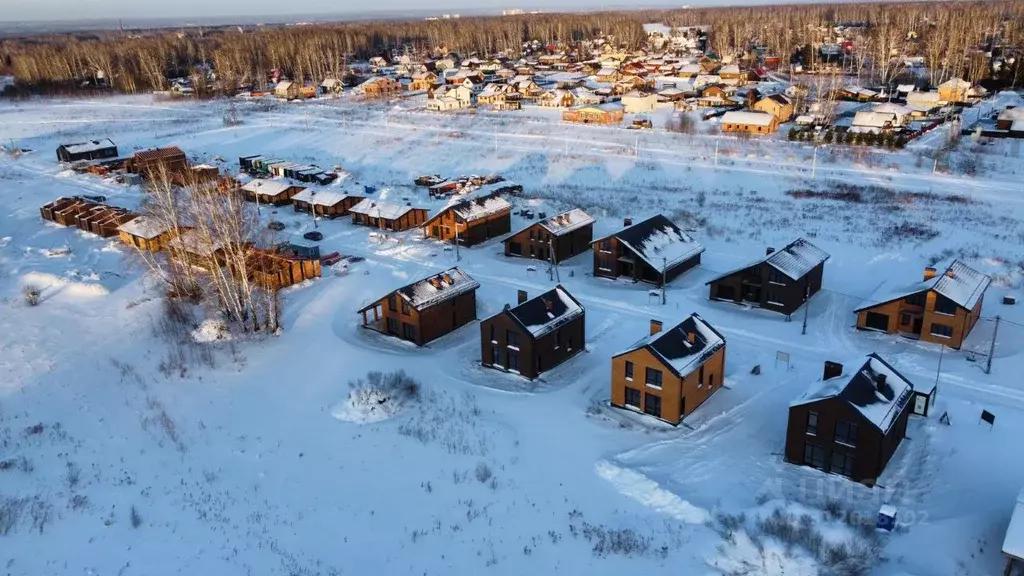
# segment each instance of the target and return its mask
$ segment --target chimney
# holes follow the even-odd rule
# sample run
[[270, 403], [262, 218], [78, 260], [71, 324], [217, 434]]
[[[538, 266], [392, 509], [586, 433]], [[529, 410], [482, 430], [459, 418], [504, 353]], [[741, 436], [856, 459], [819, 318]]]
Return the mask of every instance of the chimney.
[[689, 332], [687, 336], [687, 340], [691, 345], [695, 344], [696, 337], [696, 333], [691, 331], [692, 332]]
[[766, 256], [773, 254], [776, 251], [774, 247], [767, 247], [766, 250]]
[[876, 374], [876, 384], [878, 391], [883, 392], [887, 381], [887, 376], [884, 374]]
[[632, 226], [633, 223], [632, 218], [624, 218], [624, 224], [622, 224], [626, 227]]
[[926, 267], [924, 271], [924, 281], [931, 280], [937, 276], [937, 272], [936, 268], [932, 267]]
[[824, 363], [823, 381], [825, 381], [841, 376], [843, 372], [843, 365], [835, 362], [827, 361]]
[[652, 319], [650, 322], [650, 335], [654, 335], [659, 333], [662, 331], [663, 325], [662, 321]]
[[524, 290], [518, 290], [518, 304], [522, 304], [526, 302], [528, 299], [528, 295], [526, 291]]

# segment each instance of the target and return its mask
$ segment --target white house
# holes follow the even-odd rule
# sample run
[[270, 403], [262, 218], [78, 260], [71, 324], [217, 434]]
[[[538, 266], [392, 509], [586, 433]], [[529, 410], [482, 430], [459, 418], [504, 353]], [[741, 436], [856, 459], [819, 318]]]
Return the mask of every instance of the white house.
[[621, 102], [626, 113], [646, 113], [654, 110], [658, 102], [656, 94], [645, 94], [637, 91], [633, 91], [626, 94], [621, 97]]
[[940, 99], [938, 91], [928, 91], [926, 92], [912, 92], [907, 95], [906, 99], [907, 105], [925, 109], [930, 109], [942, 106], [945, 103]]

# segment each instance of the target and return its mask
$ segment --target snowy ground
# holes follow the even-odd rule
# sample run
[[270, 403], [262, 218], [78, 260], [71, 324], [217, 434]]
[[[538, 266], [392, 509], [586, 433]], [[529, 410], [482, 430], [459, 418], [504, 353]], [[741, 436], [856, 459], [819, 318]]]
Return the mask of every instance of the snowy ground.
[[[897, 504], [903, 526], [885, 539], [875, 575], [993, 574], [1003, 566], [999, 548], [1024, 472], [1015, 457], [1024, 425], [1024, 307], [1000, 305], [1004, 293], [1024, 297], [1024, 189], [1018, 152], [1008, 148], [974, 179], [934, 173], [910, 151], [853, 157], [788, 143], [558, 125], [556, 115], [442, 115], [341, 101], [287, 105], [239, 104], [242, 126], [224, 127], [225, 103], [154, 104], [143, 97], [97, 101], [32, 101], [0, 105], [0, 141], [33, 150], [18, 158], [0, 157], [0, 421], [0, 557], [8, 574], [429, 574], [618, 573], [673, 569], [688, 574], [813, 574], [818, 560], [770, 540], [756, 547], [755, 520], [777, 508], [811, 516], [826, 539], [854, 540], [858, 531], [820, 512], [834, 504], [871, 519], [883, 502]], [[366, 257], [364, 261], [287, 291], [281, 336], [183, 347], [158, 334], [163, 303], [132, 254], [114, 242], [42, 222], [37, 207], [63, 194], [103, 194], [115, 205], [135, 206], [143, 193], [95, 177], [62, 174], [53, 157], [57, 143], [110, 136], [123, 151], [173, 143], [198, 160], [234, 169], [239, 155], [264, 154], [350, 171], [346, 185], [376, 186], [382, 197], [437, 209], [411, 181], [420, 174], [500, 173], [526, 187], [517, 204], [550, 213], [578, 205], [599, 218], [594, 234], [613, 232], [625, 218], [662, 212], [689, 228], [707, 248], [702, 266], [673, 283], [664, 307], [641, 286], [592, 278], [589, 256], [576, 257], [559, 269], [560, 280], [587, 307], [588, 351], [533, 383], [481, 368], [475, 323], [420, 350], [360, 329], [356, 309], [390, 289], [456, 263], [455, 253], [412, 232], [381, 242], [346, 220], [319, 222], [323, 251]], [[964, 351], [942, 353], [937, 416], [912, 420], [909, 437], [875, 490], [781, 462], [787, 406], [818, 377], [824, 360], [844, 361], [877, 350], [915, 382], [935, 381], [941, 351], [925, 344], [852, 330], [854, 308], [888, 276], [915, 280], [929, 263], [955, 255], [995, 276], [983, 316], [1002, 317], [991, 375], [983, 373], [984, 358]], [[673, 322], [695, 310], [727, 336], [727, 385], [677, 429], [607, 408], [609, 357], [646, 334], [650, 318]], [[832, 254], [804, 336], [799, 321], [707, 300], [706, 280], [803, 235]], [[554, 284], [543, 267], [503, 258], [499, 242], [462, 251], [460, 265], [480, 282], [478, 318], [494, 314], [522, 288], [534, 295]], [[352, 384], [372, 372], [402, 368], [420, 381], [419, 395], [390, 410], [366, 412]], [[854, 203], [786, 192], [835, 190], [839, 185], [879, 185]], [[314, 224], [288, 207], [263, 213], [302, 234]], [[44, 287], [41, 305], [29, 308], [19, 292], [26, 283]], [[722, 520], [741, 513], [749, 525], [726, 534]], [[994, 428], [978, 422], [982, 408], [997, 414]], [[217, 331], [206, 324], [196, 335], [214, 341]], [[775, 362], [779, 350], [790, 354], [790, 364]]]

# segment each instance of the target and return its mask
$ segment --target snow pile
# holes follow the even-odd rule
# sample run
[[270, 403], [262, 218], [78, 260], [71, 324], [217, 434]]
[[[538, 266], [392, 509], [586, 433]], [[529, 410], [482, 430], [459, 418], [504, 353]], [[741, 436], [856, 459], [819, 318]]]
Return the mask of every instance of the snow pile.
[[408, 402], [418, 399], [419, 393], [419, 384], [400, 370], [392, 373], [371, 372], [367, 374], [365, 381], [361, 379], [351, 384], [352, 388], [347, 399], [332, 409], [332, 416], [341, 421], [363, 424], [379, 422], [390, 419], [399, 413]]
[[769, 501], [752, 512], [749, 517], [745, 514], [734, 515], [719, 513], [712, 524], [723, 540], [715, 556], [708, 559], [708, 564], [723, 574], [743, 574], [755, 576], [838, 574], [867, 575], [879, 560], [883, 543], [874, 528], [874, 518], [863, 517], [844, 509], [838, 503], [830, 502], [823, 511], [787, 501]]
[[662, 488], [655, 482], [637, 472], [619, 467], [607, 461], [599, 461], [595, 466], [597, 474], [609, 482], [618, 490], [625, 495], [655, 510], [672, 516], [681, 521], [692, 524], [703, 524], [710, 521], [711, 517], [707, 510], [698, 507], [670, 492]]
[[44, 291], [49, 291], [50, 296], [58, 293], [68, 296], [86, 298], [105, 296], [110, 292], [103, 286], [97, 283], [78, 282], [56, 276], [52, 274], [37, 272], [31, 272], [21, 276], [21, 283], [23, 287], [31, 286], [36, 287]]
[[191, 336], [194, 341], [198, 343], [206, 343], [232, 339], [227, 326], [223, 321], [212, 319], [207, 319], [202, 322], [199, 327], [191, 332]]

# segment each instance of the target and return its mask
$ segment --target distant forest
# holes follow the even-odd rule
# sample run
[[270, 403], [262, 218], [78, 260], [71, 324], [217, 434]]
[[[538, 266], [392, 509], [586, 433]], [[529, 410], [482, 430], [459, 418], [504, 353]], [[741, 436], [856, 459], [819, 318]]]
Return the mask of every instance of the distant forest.
[[753, 46], [762, 46], [788, 64], [790, 55], [802, 51], [813, 58], [813, 47], [836, 40], [835, 26], [845, 25], [844, 36], [855, 42], [854, 57], [857, 74], [875, 83], [888, 83], [902, 71], [901, 62], [912, 56], [922, 56], [933, 84], [955, 76], [974, 81], [986, 80], [1002, 85], [1020, 84], [1024, 53], [1024, 1], [1001, 0], [992, 2], [933, 2], [853, 3], [681, 9], [674, 10], [523, 15], [423, 21], [377, 21], [260, 28], [242, 31], [235, 27], [70, 34], [10, 39], [0, 43], [0, 64], [22, 86], [41, 91], [72, 88], [102, 77], [115, 90], [128, 93], [167, 89], [169, 77], [192, 77], [198, 91], [211, 90], [202, 71], [210, 67], [216, 72], [218, 90], [229, 92], [239, 85], [262, 86], [275, 68], [294, 79], [342, 78], [349, 62], [406, 50], [422, 55], [440, 49], [463, 55], [521, 57], [525, 43], [536, 41], [559, 50], [570, 50], [599, 37], [610, 39], [616, 47], [631, 50], [647, 45], [643, 23], [661, 23], [673, 26], [710, 26], [709, 50], [720, 56], [749, 56]]

